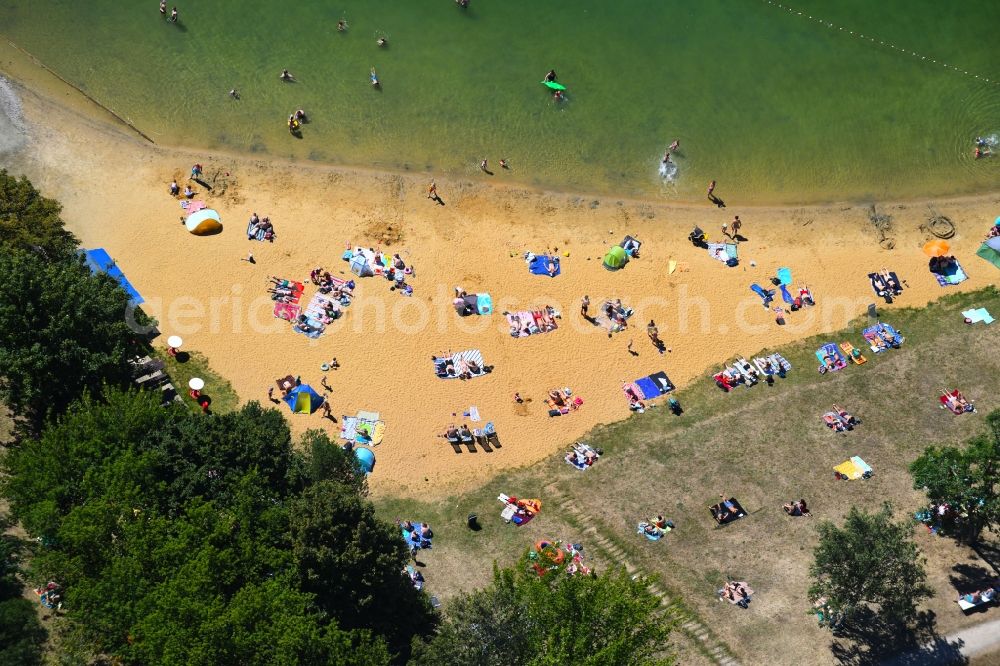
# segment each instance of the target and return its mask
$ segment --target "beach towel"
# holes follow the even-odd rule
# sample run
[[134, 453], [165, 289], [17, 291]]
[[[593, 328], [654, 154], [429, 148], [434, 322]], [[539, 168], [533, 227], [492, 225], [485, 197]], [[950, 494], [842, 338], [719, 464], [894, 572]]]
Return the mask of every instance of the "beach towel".
[[477, 406], [471, 405], [467, 414], [470, 421], [475, 422], [479, 422], [481, 419], [481, 417]]
[[963, 317], [970, 320], [970, 323], [977, 323], [981, 322], [985, 324], [993, 323], [994, 319], [990, 314], [986, 308], [979, 308], [977, 309], [972, 309], [962, 312]]
[[780, 286], [780, 291], [783, 299], [787, 304], [792, 305], [794, 304], [794, 300], [783, 282]]
[[273, 311], [274, 317], [288, 321], [294, 321], [298, 316], [301, 309], [297, 304], [291, 303], [282, 303], [280, 302], [275, 304]]
[[307, 317], [305, 322], [300, 322], [293, 325], [292, 329], [294, 332], [302, 334], [311, 339], [316, 339], [320, 337], [325, 330], [325, 326], [318, 320]]
[[725, 243], [726, 263], [730, 266], [734, 266], [738, 260], [738, 246], [734, 243]]
[[386, 424], [382, 421], [365, 419], [358, 416], [352, 417], [342, 416], [340, 438], [360, 444], [374, 446], [381, 443], [384, 436]]
[[906, 340], [892, 325], [882, 322], [876, 325], [876, 329], [881, 329], [884, 333], [888, 334], [899, 346]]
[[935, 278], [940, 286], [951, 286], [959, 284], [968, 278], [958, 261], [956, 259], [955, 262], [954, 267], [944, 274], [934, 273]]
[[844, 477], [853, 480], [870, 477], [873, 472], [872, 468], [858, 456], [854, 456], [834, 468], [835, 471], [840, 473]]
[[663, 537], [666, 530], [658, 527], [654, 527], [652, 532], [647, 532], [646, 528], [650, 526], [650, 523], [643, 521], [637, 524], [637, 533], [652, 541], [657, 541]]
[[[825, 368], [828, 371], [837, 371], [847, 366], [846, 360], [837, 346], [833, 343], [827, 343], [814, 353], [819, 361], [821, 368]], [[832, 359], [832, 364], [828, 366], [827, 361], [828, 357]]]
[[776, 275], [780, 283], [784, 287], [792, 284], [792, 275], [790, 269], [786, 267], [782, 267], [777, 270]]
[[476, 294], [476, 310], [479, 315], [488, 315], [493, 313], [493, 304], [490, 294], [483, 293], [483, 294]]
[[710, 256], [724, 263], [726, 263], [729, 259], [726, 248], [726, 244], [722, 243], [707, 243], [707, 250]]
[[887, 304], [891, 304], [893, 301], [893, 291], [885, 281], [884, 277], [877, 273], [870, 273], [868, 276], [874, 293], [878, 296], [883, 298]]
[[[791, 370], [792, 366], [789, 361], [779, 354], [776, 353], [764, 358], [759, 357], [755, 359], [755, 364], [760, 371], [765, 374], [782, 374]], [[764, 369], [768, 364], [764, 361], [769, 361], [772, 367], [771, 372], [766, 372]], [[778, 372], [779, 368], [782, 372]]]
[[675, 389], [675, 387], [669, 379], [665, 372], [662, 371], [649, 375], [648, 379], [652, 380], [657, 385], [661, 395], [665, 394]]
[[653, 399], [662, 395], [655, 381], [649, 377], [645, 377], [637, 380], [634, 383], [639, 390], [643, 399]]
[[[532, 257], [528, 263], [529, 272], [536, 275], [541, 275], [555, 277], [561, 273], [561, 269], [559, 257], [544, 255], [538, 255]], [[554, 273], [550, 274], [548, 266], [550, 262], [554, 265]]]
[[[721, 525], [728, 524], [746, 516], [746, 512], [735, 498], [729, 498], [728, 502], [733, 505], [733, 511], [721, 509], [721, 503], [711, 506], [710, 510], [717, 523]], [[720, 519], [720, 513], [722, 514]]]

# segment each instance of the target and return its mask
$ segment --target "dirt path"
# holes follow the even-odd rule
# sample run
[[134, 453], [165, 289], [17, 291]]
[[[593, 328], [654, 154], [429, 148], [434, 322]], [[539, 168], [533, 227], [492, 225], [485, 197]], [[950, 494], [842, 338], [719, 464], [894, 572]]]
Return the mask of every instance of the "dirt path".
[[948, 635], [925, 645], [921, 650], [904, 653], [884, 662], [884, 666], [901, 666], [911, 664], [920, 664], [924, 666], [944, 666], [956, 663], [965, 663], [963, 658], [970, 658], [1000, 649], [1000, 617]]

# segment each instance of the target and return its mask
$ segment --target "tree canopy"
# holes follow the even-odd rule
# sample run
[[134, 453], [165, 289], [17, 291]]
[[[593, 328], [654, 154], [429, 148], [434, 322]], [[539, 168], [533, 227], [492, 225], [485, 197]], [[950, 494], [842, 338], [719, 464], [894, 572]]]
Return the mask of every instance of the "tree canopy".
[[602, 665], [666, 665], [674, 662], [666, 653], [673, 624], [660, 610], [660, 602], [641, 581], [634, 580], [622, 569], [613, 570], [600, 576], [579, 574], [570, 576], [563, 565], [540, 577], [525, 556], [514, 568], [495, 569], [492, 583], [487, 587], [459, 597], [449, 604], [447, 616], [433, 639], [416, 646], [414, 663], [424, 666], [554, 666], [563, 664]]
[[17, 249], [38, 252], [46, 259], [55, 260], [68, 257], [76, 251], [77, 239], [66, 229], [60, 216], [62, 206], [54, 200], [43, 197], [25, 177], [18, 179], [8, 174], [6, 170], [0, 170], [0, 248], [7, 250]]
[[[31, 432], [38, 432], [47, 416], [60, 414], [85, 391], [98, 395], [105, 384], [125, 387], [131, 378], [127, 359], [138, 351], [135, 333], [130, 325], [128, 295], [107, 275], [94, 275], [75, 258], [52, 262], [33, 252], [16, 251], [0, 253], [0, 400], [26, 422]], [[140, 311], [134, 311], [132, 321], [144, 325], [149, 321]]]
[[915, 489], [924, 489], [932, 505], [944, 507], [941, 527], [972, 543], [977, 542], [983, 530], [1000, 524], [1000, 409], [987, 415], [987, 431], [969, 440], [965, 448], [950, 446], [931, 446], [910, 465]]
[[352, 458], [319, 431], [307, 433], [299, 454], [281, 413], [252, 402], [237, 412], [208, 418], [181, 408], [163, 408], [152, 394], [108, 390], [101, 399], [86, 397], [34, 439], [27, 439], [6, 458], [6, 489], [13, 514], [44, 543], [31, 562], [33, 576], [62, 584], [67, 612], [96, 648], [127, 663], [198, 664], [385, 664], [406, 654], [414, 635], [432, 629], [435, 617], [425, 599], [402, 574], [407, 554], [396, 528], [377, 519], [365, 496], [366, 485]]
[[867, 513], [855, 507], [850, 510], [842, 528], [828, 521], [819, 524], [820, 541], [815, 550], [815, 560], [810, 570], [814, 581], [809, 593], [814, 601], [823, 600], [831, 613], [839, 615], [849, 622], [853, 617], [874, 614], [887, 623], [905, 625], [917, 617], [917, 603], [933, 594], [925, 583], [926, 577], [922, 558], [912, 540], [912, 525], [909, 521], [893, 522], [891, 508], [887, 503], [879, 512]]
[[41, 663], [41, 646], [47, 634], [40, 624], [33, 604], [21, 596], [21, 585], [17, 577], [19, 573], [18, 557], [20, 548], [18, 543], [9, 536], [5, 536], [0, 541], [0, 666], [30, 666]]

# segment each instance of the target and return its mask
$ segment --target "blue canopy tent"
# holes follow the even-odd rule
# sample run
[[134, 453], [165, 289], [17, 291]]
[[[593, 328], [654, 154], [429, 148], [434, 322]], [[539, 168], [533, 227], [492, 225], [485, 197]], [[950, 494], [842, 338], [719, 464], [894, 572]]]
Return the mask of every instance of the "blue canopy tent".
[[311, 414], [324, 402], [324, 398], [320, 395], [310, 386], [305, 383], [290, 389], [283, 399], [285, 403], [289, 406], [293, 413]]
[[108, 254], [104, 248], [98, 248], [83, 251], [86, 263], [94, 274], [101, 273], [107, 274], [119, 284], [130, 297], [130, 305], [137, 306], [143, 303], [144, 299], [131, 284]]
[[374, 468], [375, 462], [375, 455], [371, 450], [362, 447], [354, 448], [354, 454], [362, 470], [366, 474], [371, 474]]

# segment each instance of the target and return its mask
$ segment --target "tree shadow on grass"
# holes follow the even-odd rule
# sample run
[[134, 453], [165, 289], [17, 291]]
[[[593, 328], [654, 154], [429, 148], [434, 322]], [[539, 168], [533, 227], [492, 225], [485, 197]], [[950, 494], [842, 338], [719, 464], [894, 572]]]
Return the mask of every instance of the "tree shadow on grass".
[[831, 644], [831, 652], [837, 662], [846, 666], [911, 666], [935, 664], [947, 665], [968, 663], [968, 659], [961, 653], [962, 641], [950, 642], [936, 633], [936, 617], [932, 611], [921, 612], [910, 626], [903, 627], [885, 621], [871, 610], [860, 613], [849, 622], [845, 622], [834, 634], [838, 640]]

